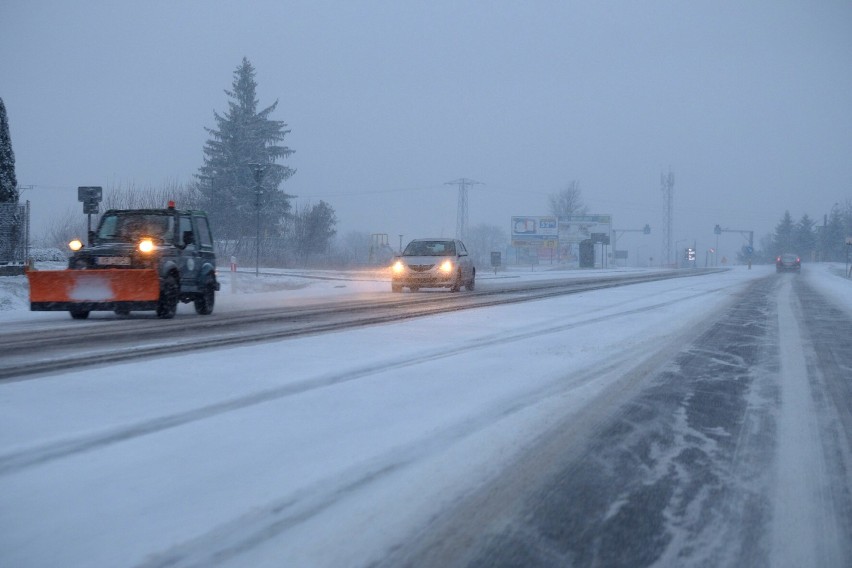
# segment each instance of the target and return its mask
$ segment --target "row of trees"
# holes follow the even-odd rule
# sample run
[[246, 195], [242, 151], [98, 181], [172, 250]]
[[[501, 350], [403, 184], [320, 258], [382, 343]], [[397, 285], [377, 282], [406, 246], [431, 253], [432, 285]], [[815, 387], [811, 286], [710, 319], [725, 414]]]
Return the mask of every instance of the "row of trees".
[[802, 215], [798, 221], [794, 221], [789, 211], [785, 211], [784, 215], [777, 225], [774, 232], [762, 240], [762, 252], [769, 260], [784, 252], [795, 252], [807, 261], [832, 261], [841, 262], [845, 260], [847, 252], [845, 238], [852, 235], [852, 200], [842, 204], [835, 204], [829, 212], [820, 220], [813, 219], [806, 214]]

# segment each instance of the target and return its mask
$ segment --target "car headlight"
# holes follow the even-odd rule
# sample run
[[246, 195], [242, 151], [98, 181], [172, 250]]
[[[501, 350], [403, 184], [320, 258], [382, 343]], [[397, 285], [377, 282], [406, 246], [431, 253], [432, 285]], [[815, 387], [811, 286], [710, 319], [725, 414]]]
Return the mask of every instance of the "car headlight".
[[403, 263], [400, 261], [396, 261], [392, 266], [392, 271], [397, 274], [399, 274], [403, 272], [405, 267]]
[[71, 250], [75, 252], [80, 250], [83, 246], [83, 244], [81, 240], [75, 238], [68, 243], [68, 245]]
[[440, 266], [440, 270], [445, 273], [449, 273], [453, 271], [454, 269], [454, 265], [452, 261], [448, 260], [445, 260]]
[[150, 239], [144, 239], [139, 242], [138, 250], [143, 253], [149, 253], [154, 250], [154, 242]]

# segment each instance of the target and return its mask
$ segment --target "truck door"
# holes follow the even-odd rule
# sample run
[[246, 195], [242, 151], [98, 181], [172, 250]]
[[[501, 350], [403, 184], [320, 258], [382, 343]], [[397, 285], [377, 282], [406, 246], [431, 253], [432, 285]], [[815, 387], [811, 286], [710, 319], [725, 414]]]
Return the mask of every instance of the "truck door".
[[181, 292], [193, 292], [197, 290], [198, 282], [198, 275], [202, 265], [198, 253], [198, 243], [197, 234], [193, 226], [191, 215], [180, 215], [179, 224], [178, 243], [181, 248], [179, 263], [181, 275]]
[[[216, 263], [215, 258], [214, 244], [208, 220], [206, 216], [199, 214], [193, 214], [193, 222], [197, 238], [196, 242], [198, 255], [201, 262], [199, 277], [199, 285], [203, 285], [203, 279], [208, 273], [215, 272]], [[206, 264], [207, 268], [203, 268]]]

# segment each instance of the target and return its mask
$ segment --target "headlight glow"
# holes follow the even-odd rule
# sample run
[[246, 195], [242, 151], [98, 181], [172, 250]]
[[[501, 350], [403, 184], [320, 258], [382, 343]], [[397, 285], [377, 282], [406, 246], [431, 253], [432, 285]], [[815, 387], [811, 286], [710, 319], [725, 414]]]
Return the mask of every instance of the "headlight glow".
[[69, 248], [73, 251], [79, 251], [83, 246], [83, 242], [79, 239], [72, 239], [68, 244]]
[[154, 242], [150, 239], [144, 239], [140, 241], [138, 247], [139, 251], [143, 253], [147, 253], [151, 252], [154, 248]]
[[453, 262], [449, 260], [445, 260], [440, 266], [440, 270], [443, 272], [448, 273], [453, 271], [454, 267]]
[[394, 273], [399, 273], [403, 272], [404, 268], [404, 264], [400, 261], [396, 261], [392, 266], [392, 269]]

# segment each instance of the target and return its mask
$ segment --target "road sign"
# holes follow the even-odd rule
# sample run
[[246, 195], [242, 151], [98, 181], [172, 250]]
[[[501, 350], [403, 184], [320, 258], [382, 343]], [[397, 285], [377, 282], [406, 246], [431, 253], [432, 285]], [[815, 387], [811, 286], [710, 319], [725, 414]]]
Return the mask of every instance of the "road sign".
[[78, 201], [83, 202], [100, 202], [102, 199], [102, 187], [98, 186], [80, 186], [78, 189]]

